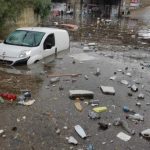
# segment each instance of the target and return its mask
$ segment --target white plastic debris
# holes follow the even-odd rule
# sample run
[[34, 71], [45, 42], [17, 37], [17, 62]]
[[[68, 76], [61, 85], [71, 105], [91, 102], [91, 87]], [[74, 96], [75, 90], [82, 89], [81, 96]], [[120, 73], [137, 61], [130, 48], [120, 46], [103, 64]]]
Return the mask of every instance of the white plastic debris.
[[104, 94], [108, 94], [115, 95], [115, 91], [114, 87], [104, 86], [100, 86], [101, 89]]
[[93, 98], [94, 96], [94, 92], [86, 90], [70, 90], [69, 93], [70, 98], [81, 97], [86, 97]]
[[150, 138], [150, 129], [147, 129], [143, 131], [140, 133], [144, 138]]
[[143, 93], [141, 93], [138, 95], [138, 99], [144, 99], [144, 97], [145, 97]]
[[96, 46], [96, 43], [88, 43], [88, 46]]
[[132, 137], [122, 132], [121, 132], [117, 134], [117, 137], [122, 140], [126, 142], [130, 140], [131, 138]]
[[4, 130], [2, 129], [0, 129], [0, 134], [1, 136], [4, 132]]
[[129, 114], [127, 117], [132, 120], [143, 121], [144, 121], [144, 116], [143, 116], [139, 114], [135, 114], [133, 115]]
[[132, 85], [131, 88], [131, 89], [133, 92], [137, 92], [138, 90], [137, 86], [136, 85]]
[[125, 74], [130, 77], [132, 76], [131, 73], [130, 74], [129, 72]]
[[84, 130], [80, 125], [77, 125], [74, 127], [76, 132], [78, 133], [81, 138], [86, 138], [87, 136]]
[[124, 80], [121, 80], [121, 83], [125, 85], [128, 85], [129, 84], [128, 81]]
[[78, 141], [72, 136], [71, 135], [68, 139], [68, 143], [71, 144], [77, 145], [78, 143]]
[[97, 68], [96, 71], [95, 75], [98, 76], [100, 75], [100, 68]]
[[56, 78], [51, 78], [50, 81], [51, 84], [58, 82], [60, 79], [59, 77], [54, 77]]
[[35, 101], [34, 98], [33, 100], [24, 101], [20, 101], [17, 103], [23, 105], [27, 106], [31, 106]]
[[110, 80], [115, 80], [116, 78], [116, 76], [112, 76], [111, 78], [110, 76]]

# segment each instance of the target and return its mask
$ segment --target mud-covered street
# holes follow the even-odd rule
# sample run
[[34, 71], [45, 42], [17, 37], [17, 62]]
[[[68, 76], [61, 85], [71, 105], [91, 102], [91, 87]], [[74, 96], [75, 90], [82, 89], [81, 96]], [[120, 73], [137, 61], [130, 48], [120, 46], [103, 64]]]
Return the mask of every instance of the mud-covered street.
[[[89, 148], [91, 146], [96, 150], [150, 150], [150, 142], [139, 134], [144, 130], [150, 128], [150, 120], [149, 116], [150, 112], [150, 52], [149, 41], [137, 38], [137, 32], [141, 27], [141, 23], [136, 20], [125, 19], [115, 24], [107, 25], [102, 24], [98, 27], [92, 23], [88, 27], [83, 24], [78, 31], [70, 34], [71, 38], [70, 49], [59, 54], [54, 60], [47, 63], [43, 60], [31, 66], [18, 66], [13, 68], [0, 66], [0, 85], [1, 93], [13, 93], [19, 96], [22, 90], [27, 89], [31, 91], [31, 99], [35, 99], [35, 103], [29, 106], [18, 104], [18, 100], [11, 102], [6, 100], [0, 103], [0, 132], [0, 149], [3, 150], [84, 150], [94, 150]], [[94, 92], [94, 98], [92, 99], [81, 97], [80, 103], [82, 107], [82, 111], [78, 111], [75, 105], [76, 100], [69, 99], [69, 90], [88, 90]], [[108, 109], [104, 112], [99, 112], [100, 119], [90, 119], [89, 114], [93, 107], [105, 107]], [[83, 140], [78, 134], [73, 127], [79, 124], [85, 131], [87, 137]], [[100, 88], [102, 86], [114, 87], [115, 91], [115, 95], [104, 94]], [[114, 121], [119, 118], [127, 124], [128, 128], [135, 131], [134, 135], [122, 125], [114, 125]], [[129, 141], [124, 141], [117, 136], [121, 131], [130, 137]], [[78, 145], [68, 144], [68, 139], [71, 135], [78, 141]], [[141, 120], [130, 118], [130, 114], [139, 114], [145, 118]], [[99, 100], [98, 106], [94, 106], [90, 104], [91, 100]], [[134, 113], [123, 109], [125, 105], [130, 109], [134, 110]], [[131, 90], [133, 85], [139, 90]], [[108, 126], [105, 129], [98, 123]], [[52, 81], [55, 77], [59, 77], [56, 81]], [[87, 46], [88, 43], [93, 43], [92, 46]]]

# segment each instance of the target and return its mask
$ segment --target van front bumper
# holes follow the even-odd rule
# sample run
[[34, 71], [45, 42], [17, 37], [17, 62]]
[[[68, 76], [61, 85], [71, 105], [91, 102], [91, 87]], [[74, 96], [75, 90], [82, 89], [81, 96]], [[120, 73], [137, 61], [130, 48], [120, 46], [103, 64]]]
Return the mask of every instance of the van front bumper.
[[25, 58], [21, 59], [16, 58], [18, 59], [14, 58], [10, 59], [11, 58], [5, 59], [7, 58], [3, 59], [0, 58], [0, 64], [11, 65], [9, 66], [14, 65], [18, 65], [27, 64], [27, 62], [30, 57]]

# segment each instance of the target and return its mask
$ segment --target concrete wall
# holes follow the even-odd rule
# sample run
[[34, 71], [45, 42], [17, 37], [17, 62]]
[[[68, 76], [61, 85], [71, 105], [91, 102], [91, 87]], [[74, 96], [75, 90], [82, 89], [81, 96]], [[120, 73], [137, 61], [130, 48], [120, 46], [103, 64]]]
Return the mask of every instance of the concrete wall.
[[16, 20], [18, 20], [16, 24], [18, 27], [31, 26], [36, 26], [40, 23], [40, 19], [38, 15], [34, 13], [34, 11], [32, 7], [28, 7], [30, 8], [25, 8], [22, 12], [21, 16]]

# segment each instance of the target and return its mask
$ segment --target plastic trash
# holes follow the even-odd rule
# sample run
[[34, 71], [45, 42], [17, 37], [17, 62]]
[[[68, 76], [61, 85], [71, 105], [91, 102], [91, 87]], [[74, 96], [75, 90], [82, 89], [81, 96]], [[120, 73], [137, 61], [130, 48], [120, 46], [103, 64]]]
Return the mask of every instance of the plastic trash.
[[90, 100], [88, 104], [91, 105], [95, 104], [93, 105], [99, 105], [100, 104], [100, 100], [96, 100], [98, 99], [94, 100]]
[[1, 96], [0, 98], [0, 103], [3, 104], [4, 102], [4, 100]]
[[94, 150], [94, 146], [91, 144], [89, 144], [86, 150]]
[[123, 111], [125, 112], [134, 113], [136, 112], [132, 109], [131, 109], [127, 106], [123, 106]]
[[88, 76], [86, 75], [83, 77], [87, 80], [88, 80]]
[[99, 122], [98, 125], [99, 125], [99, 129], [103, 130], [107, 130], [109, 125], [103, 122]]
[[17, 103], [23, 105], [27, 106], [31, 106], [35, 101], [34, 98], [33, 100], [24, 101], [20, 101]]
[[124, 80], [121, 80], [121, 83], [125, 85], [128, 85], [129, 84], [128, 81]]
[[50, 81], [51, 84], [58, 82], [60, 79], [59, 77], [54, 77], [56, 78], [51, 78]]
[[113, 76], [108, 79], [112, 80], [115, 80], [116, 78], [116, 76]]
[[99, 114], [93, 111], [89, 111], [88, 113], [88, 117], [91, 119], [100, 119], [101, 118]]
[[93, 108], [93, 112], [94, 111], [98, 113], [105, 112], [107, 111], [107, 107], [97, 107]]
[[1, 97], [6, 100], [10, 101], [14, 101], [18, 98], [17, 97], [15, 94], [8, 93], [4, 93], [0, 94]]
[[77, 125], [74, 127], [76, 132], [78, 133], [81, 138], [86, 138], [87, 136], [84, 130], [80, 125]]
[[122, 140], [126, 142], [130, 140], [131, 138], [132, 137], [122, 132], [121, 132], [117, 134], [117, 137]]
[[100, 88], [104, 94], [106, 94], [115, 95], [115, 91], [114, 87], [104, 86], [100, 86]]
[[129, 114], [129, 115], [125, 117], [128, 119], [140, 121], [144, 121], [144, 116], [143, 116], [139, 114], [135, 114], [133, 115]]
[[98, 76], [100, 75], [100, 68], [97, 68], [96, 71], [95, 75]]
[[145, 97], [143, 93], [141, 93], [138, 95], [138, 99], [142, 100], [143, 98], [144, 100], [144, 96]]
[[147, 129], [143, 131], [139, 134], [142, 135], [144, 138], [149, 139], [150, 139], [150, 129]]
[[128, 123], [126, 121], [119, 119], [121, 118], [116, 118], [118, 119], [115, 119], [113, 125], [116, 126], [120, 126], [125, 130], [132, 135], [136, 134], [135, 133], [135, 130], [129, 128]]
[[82, 105], [81, 107], [80, 99], [78, 98], [77, 97], [74, 104], [77, 110], [81, 112], [83, 109]]
[[133, 92], [137, 92], [138, 90], [137, 86], [136, 85], [132, 85], [131, 88], [131, 89]]
[[78, 141], [72, 136], [71, 135], [68, 139], [68, 143], [71, 144], [77, 145], [78, 143]]

